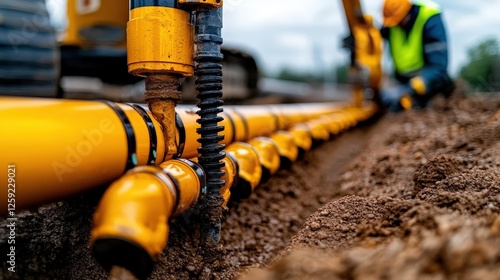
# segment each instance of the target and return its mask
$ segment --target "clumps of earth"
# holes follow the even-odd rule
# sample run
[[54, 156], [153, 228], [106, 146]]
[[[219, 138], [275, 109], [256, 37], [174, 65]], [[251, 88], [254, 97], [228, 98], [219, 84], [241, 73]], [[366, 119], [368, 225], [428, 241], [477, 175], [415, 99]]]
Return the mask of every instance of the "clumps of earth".
[[329, 202], [308, 218], [299, 233], [293, 237], [280, 257], [269, 268], [249, 271], [242, 279], [500, 279], [500, 99], [469, 99], [455, 97], [451, 100], [436, 100], [432, 108], [385, 117], [377, 126], [387, 128], [374, 135], [368, 149], [352, 162], [337, 184], [344, 196]]

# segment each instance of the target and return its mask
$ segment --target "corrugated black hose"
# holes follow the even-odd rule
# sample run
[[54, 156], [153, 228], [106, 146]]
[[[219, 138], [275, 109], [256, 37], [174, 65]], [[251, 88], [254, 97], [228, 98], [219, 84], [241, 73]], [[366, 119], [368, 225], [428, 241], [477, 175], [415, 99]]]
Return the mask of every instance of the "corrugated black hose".
[[207, 174], [207, 185], [208, 191], [203, 203], [201, 216], [202, 220], [202, 241], [205, 246], [211, 247], [217, 245], [220, 239], [223, 198], [220, 193], [220, 188], [226, 184], [221, 178], [224, 174], [222, 161], [225, 157], [224, 146], [218, 143], [225, 138], [218, 134], [225, 128], [217, 124], [224, 119], [219, 114], [223, 112], [222, 89], [222, 68], [221, 61], [223, 57], [221, 51], [222, 8], [196, 12], [195, 43], [196, 47], [195, 64], [196, 85], [199, 111], [197, 113], [200, 117], [197, 122], [202, 126], [196, 131], [201, 137], [197, 140], [201, 145], [198, 158], [199, 162]]

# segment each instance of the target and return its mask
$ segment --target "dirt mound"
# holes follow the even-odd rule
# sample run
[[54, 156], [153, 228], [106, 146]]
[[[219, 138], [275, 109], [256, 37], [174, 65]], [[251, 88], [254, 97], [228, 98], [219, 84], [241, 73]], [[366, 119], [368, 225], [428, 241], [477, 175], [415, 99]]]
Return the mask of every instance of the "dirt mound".
[[417, 171], [414, 176], [413, 180], [415, 184], [415, 191], [417, 192], [423, 189], [428, 187], [432, 187], [435, 183], [442, 180], [446, 178], [452, 174], [462, 171], [462, 168], [460, 163], [457, 159], [448, 157], [444, 155], [440, 155], [432, 160], [426, 164], [422, 165]]
[[299, 248], [317, 248], [327, 250], [342, 251], [354, 244], [362, 244], [366, 246], [374, 246], [382, 242], [387, 242], [386, 238], [403, 238], [414, 233], [416, 223], [428, 230], [435, 230], [437, 225], [433, 217], [447, 212], [444, 210], [435, 208], [425, 202], [396, 199], [385, 197], [374, 199], [348, 196], [328, 204], [321, 208], [308, 219], [304, 227], [291, 241], [288, 247], [288, 251]]
[[267, 280], [282, 279], [403, 279], [411, 280], [429, 279], [500, 279], [500, 273], [500, 217], [493, 222], [481, 221], [473, 221], [453, 216], [436, 216], [438, 229], [436, 233], [429, 232], [419, 238], [395, 239], [387, 244], [375, 247], [358, 247], [339, 254], [335, 254], [331, 252], [320, 252], [309, 249], [301, 251], [296, 251], [275, 264], [271, 270], [256, 270], [243, 277], [244, 280], [257, 279]]
[[500, 169], [487, 169], [483, 170], [475, 167], [474, 169], [453, 175], [443, 180], [438, 182], [434, 185], [423, 189], [417, 193], [416, 198], [429, 202], [440, 207], [456, 210], [464, 214], [479, 214], [483, 212], [487, 215], [500, 212]]
[[342, 194], [349, 195], [331, 202], [321, 208], [308, 219], [300, 232], [293, 237], [286, 250], [287, 255], [267, 271], [252, 272], [247, 279], [334, 279], [500, 279], [500, 237], [498, 233], [500, 206], [500, 133], [500, 102], [496, 100], [481, 101], [468, 99], [458, 100], [447, 101], [437, 100], [433, 109], [407, 112], [396, 116], [387, 116], [382, 122], [389, 128], [372, 139], [367, 151], [354, 161], [339, 183]]

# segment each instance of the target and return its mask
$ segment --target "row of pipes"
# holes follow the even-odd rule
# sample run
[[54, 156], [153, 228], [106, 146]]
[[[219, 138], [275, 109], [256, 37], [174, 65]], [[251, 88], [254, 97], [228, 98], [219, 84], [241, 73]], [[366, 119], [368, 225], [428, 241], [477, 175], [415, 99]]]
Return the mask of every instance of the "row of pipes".
[[[176, 135], [167, 135], [146, 106], [135, 104], [121, 104], [104, 101], [85, 101], [4, 97], [0, 99], [0, 162], [2, 166], [14, 165], [16, 169], [16, 210], [28, 209], [69, 197], [90, 189], [109, 185], [95, 212], [91, 240], [92, 250], [98, 262], [107, 269], [117, 266], [126, 268], [139, 278], [145, 278], [150, 272], [156, 259], [168, 243], [168, 220], [193, 208], [207, 192], [205, 171], [197, 162], [198, 149], [197, 116], [194, 107], [179, 106], [175, 111]], [[246, 198], [280, 168], [286, 168], [316, 144], [324, 141], [373, 116], [376, 110], [375, 104], [367, 103], [360, 107], [354, 107], [347, 103], [303, 104], [248, 106], [225, 106], [222, 121], [226, 157], [222, 160], [225, 185], [220, 191], [226, 205], [231, 197]], [[165, 138], [175, 138], [175, 151], [167, 152]], [[2, 199], [2, 214], [6, 213], [8, 199]], [[0, 180], [7, 182], [7, 173], [0, 173]]]

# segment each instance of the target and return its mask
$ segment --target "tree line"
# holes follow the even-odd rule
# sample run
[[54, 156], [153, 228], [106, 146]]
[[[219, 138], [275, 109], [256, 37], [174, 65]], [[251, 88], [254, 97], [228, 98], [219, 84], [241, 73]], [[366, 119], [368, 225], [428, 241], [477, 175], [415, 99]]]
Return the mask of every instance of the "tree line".
[[[469, 90], [479, 92], [500, 92], [500, 45], [497, 39], [487, 39], [470, 48], [467, 52], [467, 61], [460, 69], [456, 78], [460, 78], [468, 83]], [[303, 82], [314, 84], [323, 83], [325, 79], [331, 82], [341, 83], [348, 83], [348, 79], [347, 74], [349, 66], [347, 63], [332, 66], [324, 73], [317, 71], [313, 73], [308, 71], [286, 68], [282, 69], [278, 74], [274, 75], [274, 78], [285, 80]]]

